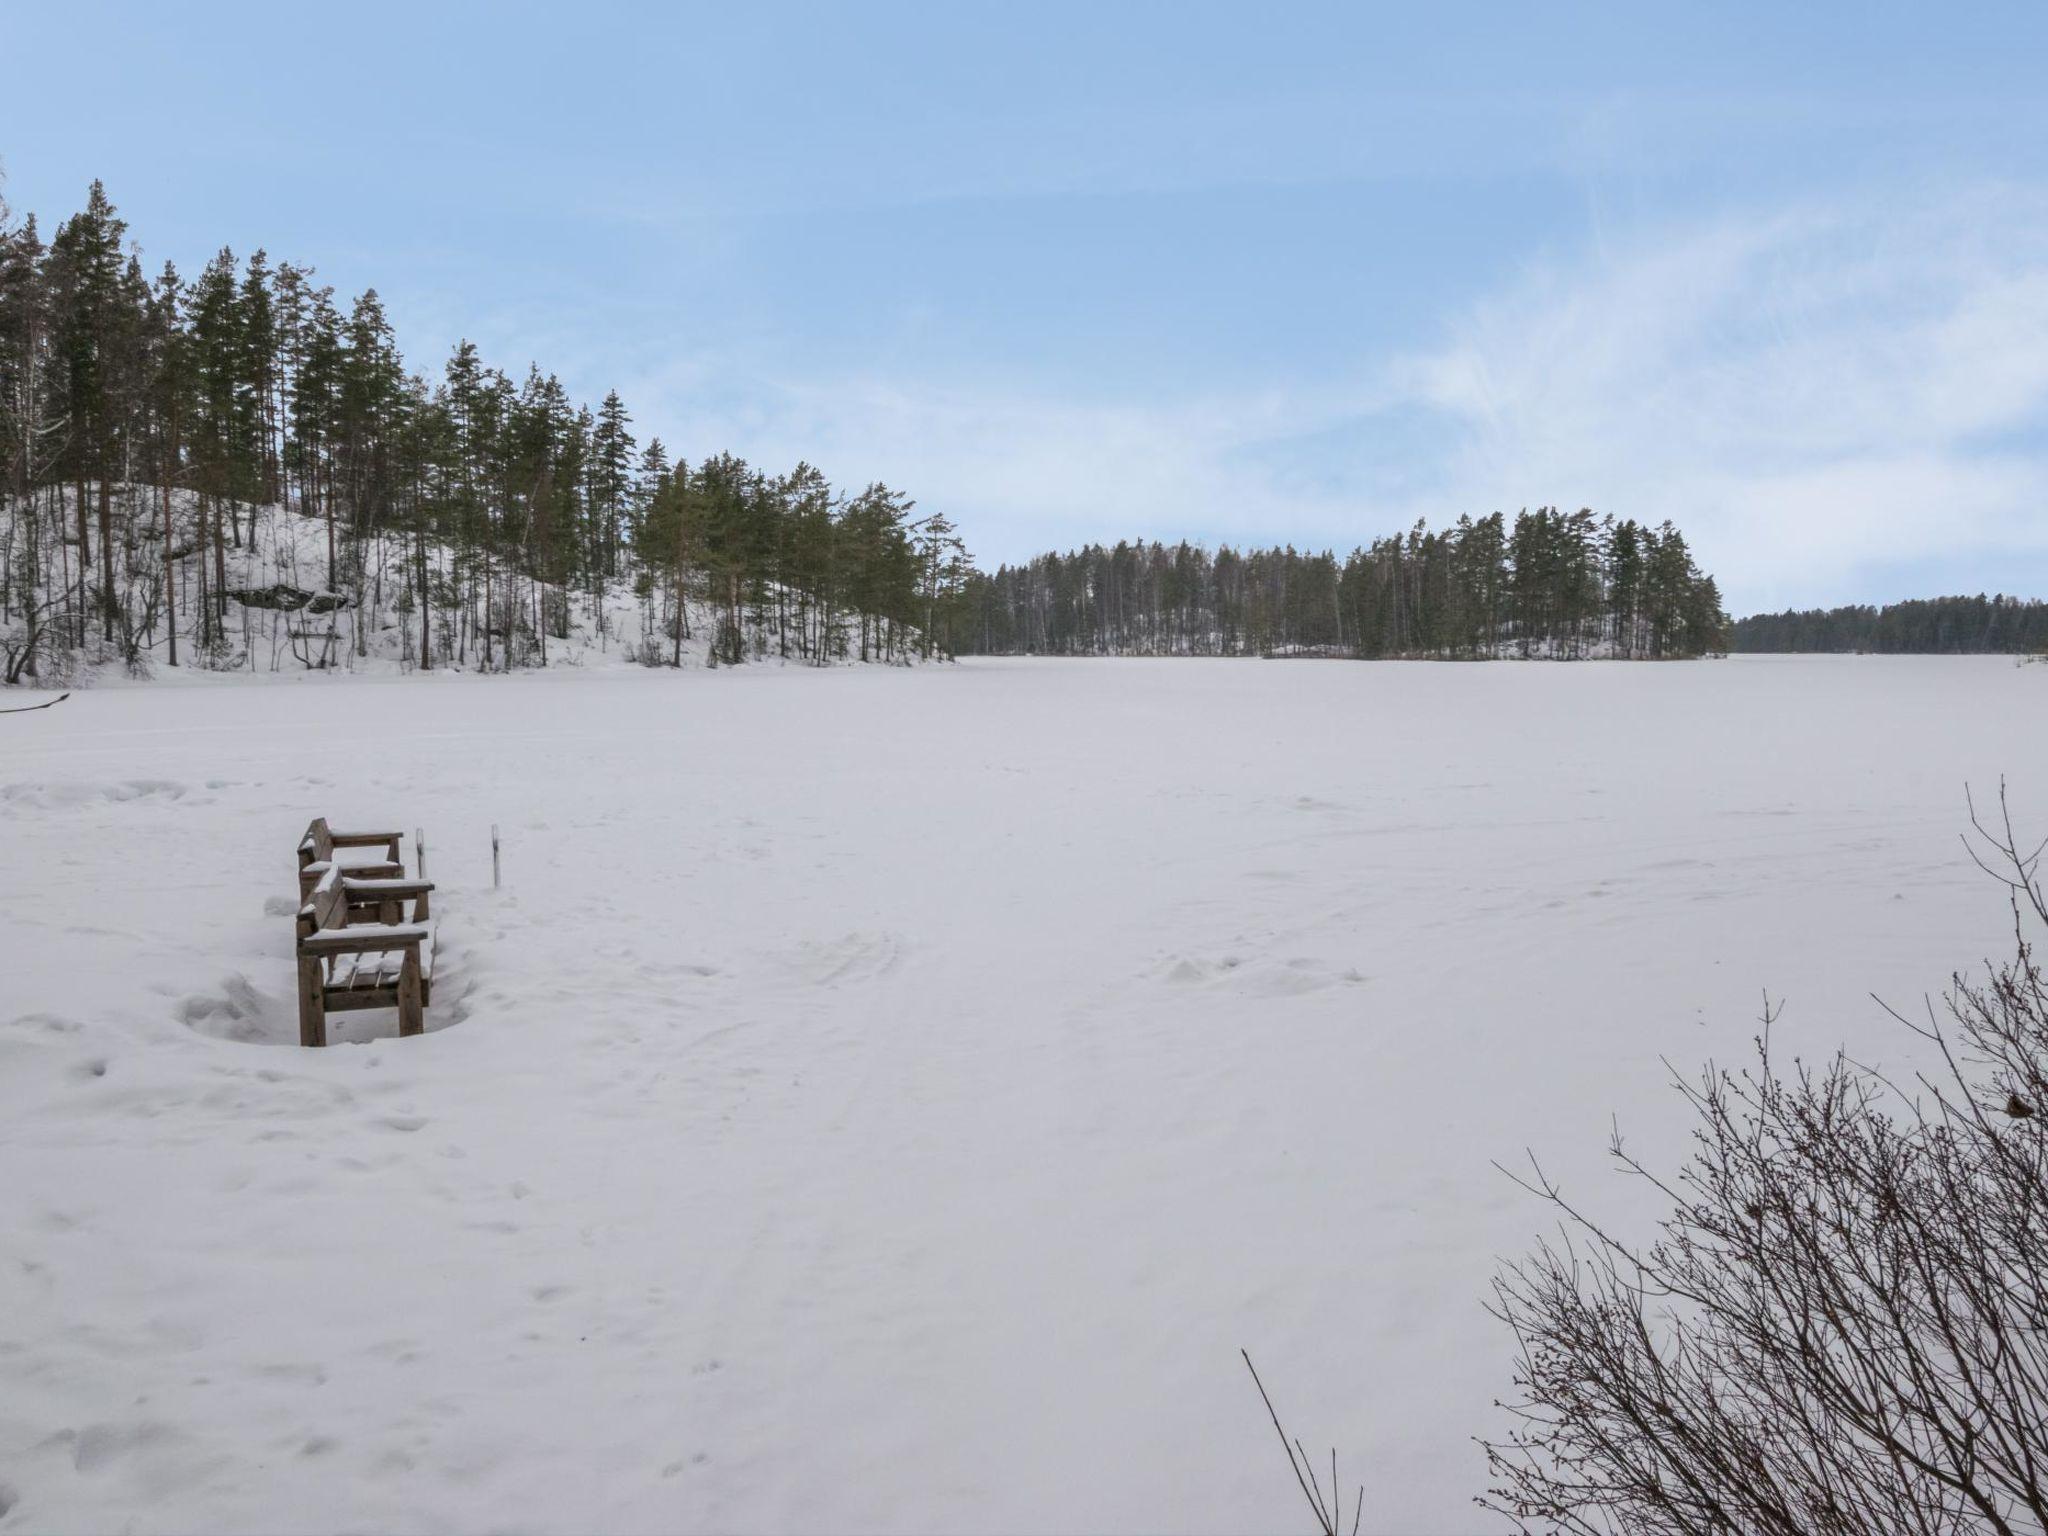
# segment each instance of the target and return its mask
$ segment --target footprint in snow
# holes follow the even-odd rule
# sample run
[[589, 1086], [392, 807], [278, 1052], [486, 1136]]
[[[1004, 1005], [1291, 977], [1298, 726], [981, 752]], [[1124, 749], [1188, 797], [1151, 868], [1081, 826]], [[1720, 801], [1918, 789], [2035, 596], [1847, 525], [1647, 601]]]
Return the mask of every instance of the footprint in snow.
[[1361, 984], [1369, 979], [1355, 967], [1339, 970], [1311, 957], [1294, 957], [1283, 960], [1248, 962], [1239, 956], [1229, 955], [1213, 961], [1187, 956], [1174, 957], [1156, 972], [1162, 982], [1175, 986], [1226, 986], [1232, 991], [1267, 997], [1299, 996], [1340, 986]]
[[894, 934], [854, 932], [832, 941], [803, 941], [784, 961], [799, 980], [814, 986], [829, 986], [846, 982], [867, 980], [894, 971], [901, 961], [902, 943]]

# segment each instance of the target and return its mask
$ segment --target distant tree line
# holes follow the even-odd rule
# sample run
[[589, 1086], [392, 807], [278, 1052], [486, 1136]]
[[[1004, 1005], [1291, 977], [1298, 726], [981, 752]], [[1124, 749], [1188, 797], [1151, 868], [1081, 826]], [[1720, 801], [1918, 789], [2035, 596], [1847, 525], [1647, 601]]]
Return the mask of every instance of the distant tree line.
[[[0, 203], [0, 631], [11, 682], [58, 658], [237, 665], [228, 552], [254, 539], [258, 508], [278, 503], [317, 521], [329, 600], [359, 606], [388, 581], [393, 549], [413, 552], [401, 597], [419, 632], [418, 663], [498, 667], [546, 662], [549, 640], [567, 637], [577, 595], [589, 622], [603, 626], [605, 585], [630, 582], [639, 595], [647, 654], [680, 661], [683, 641], [700, 637], [711, 659], [733, 663], [770, 652], [818, 660], [930, 650], [931, 622], [963, 586], [966, 553], [943, 518], [912, 519], [912, 502], [883, 484], [841, 494], [809, 465], [772, 475], [722, 453], [690, 466], [656, 439], [640, 444], [616, 392], [594, 409], [572, 402], [557, 377], [530, 367], [522, 380], [487, 366], [465, 340], [433, 380], [408, 370], [374, 289], [343, 305], [309, 268], [222, 250], [190, 281], [169, 264], [149, 278], [101, 184], [94, 182], [85, 206], [44, 241], [32, 216], [16, 224]], [[707, 635], [692, 637], [687, 598], [714, 613]]]
[[1745, 652], [1784, 653], [1809, 652], [1907, 654], [2037, 654], [2048, 650], [2048, 604], [2038, 599], [1980, 595], [1905, 601], [1880, 607], [1867, 605], [1754, 615], [1739, 620], [1732, 626], [1732, 649]]
[[1097, 545], [965, 577], [952, 644], [962, 653], [1076, 655], [1334, 655], [1371, 658], [1583, 657], [1686, 657], [1726, 648], [1726, 620], [1715, 581], [1698, 569], [1681, 533], [1668, 522], [1654, 528], [1626, 520], [1542, 507], [1507, 520], [1500, 512], [1434, 532], [1420, 522], [1406, 534], [1381, 538], [1343, 558], [1285, 548], [1248, 550], [1139, 542]]

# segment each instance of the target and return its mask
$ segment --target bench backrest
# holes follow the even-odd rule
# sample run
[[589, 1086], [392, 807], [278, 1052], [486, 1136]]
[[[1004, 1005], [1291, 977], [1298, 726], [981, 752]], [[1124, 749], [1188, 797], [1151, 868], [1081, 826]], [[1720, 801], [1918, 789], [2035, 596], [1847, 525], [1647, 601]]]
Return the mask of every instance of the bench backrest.
[[348, 903], [340, 868], [330, 863], [301, 907], [296, 920], [296, 935], [302, 939], [322, 930], [343, 928], [347, 926]]
[[332, 862], [334, 851], [331, 829], [325, 817], [317, 817], [310, 824], [297, 850], [301, 867], [314, 862]]

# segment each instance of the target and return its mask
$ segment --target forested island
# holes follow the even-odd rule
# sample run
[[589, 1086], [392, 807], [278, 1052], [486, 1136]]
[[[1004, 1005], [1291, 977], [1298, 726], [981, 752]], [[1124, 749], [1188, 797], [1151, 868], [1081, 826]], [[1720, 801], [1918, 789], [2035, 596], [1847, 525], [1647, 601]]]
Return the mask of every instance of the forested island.
[[2048, 602], [2001, 595], [1987, 597], [1982, 594], [1907, 601], [1881, 606], [1864, 605], [1752, 615], [1731, 626], [1731, 649], [1741, 652], [1790, 653], [1962, 654], [2039, 654], [2048, 650]]
[[1343, 558], [1285, 548], [1241, 551], [1138, 541], [1050, 555], [966, 579], [961, 648], [993, 654], [1189, 656], [1312, 655], [1370, 658], [1613, 657], [1654, 659], [1698, 656], [1725, 648], [1727, 621], [1714, 579], [1700, 571], [1678, 529], [1541, 507], [1508, 520], [1499, 512], [1434, 532], [1419, 522], [1408, 534], [1381, 538]]

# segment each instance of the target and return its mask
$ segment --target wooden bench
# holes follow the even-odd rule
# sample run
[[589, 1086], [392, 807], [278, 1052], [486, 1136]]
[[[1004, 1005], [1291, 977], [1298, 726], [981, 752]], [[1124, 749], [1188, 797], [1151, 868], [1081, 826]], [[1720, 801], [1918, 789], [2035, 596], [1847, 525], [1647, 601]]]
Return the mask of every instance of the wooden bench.
[[[381, 833], [336, 834], [321, 819], [314, 822], [298, 848], [302, 904], [295, 921], [301, 1044], [325, 1046], [327, 1013], [388, 1006], [398, 1010], [401, 1037], [423, 1033], [423, 1009], [431, 1000], [435, 934], [429, 920], [430, 881], [406, 878], [399, 856], [400, 834]], [[338, 849], [383, 848], [389, 857], [379, 862], [345, 864], [334, 857]], [[403, 903], [413, 901], [411, 920], [404, 919]]]

